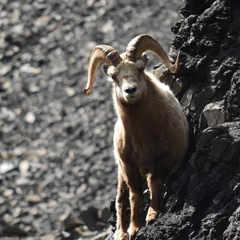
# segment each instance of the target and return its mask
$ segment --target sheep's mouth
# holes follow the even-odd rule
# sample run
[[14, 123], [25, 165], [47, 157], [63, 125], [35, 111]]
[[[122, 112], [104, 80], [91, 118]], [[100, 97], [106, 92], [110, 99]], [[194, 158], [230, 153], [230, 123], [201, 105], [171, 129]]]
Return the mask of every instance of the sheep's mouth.
[[126, 94], [124, 97], [127, 102], [134, 102], [139, 99], [139, 94]]

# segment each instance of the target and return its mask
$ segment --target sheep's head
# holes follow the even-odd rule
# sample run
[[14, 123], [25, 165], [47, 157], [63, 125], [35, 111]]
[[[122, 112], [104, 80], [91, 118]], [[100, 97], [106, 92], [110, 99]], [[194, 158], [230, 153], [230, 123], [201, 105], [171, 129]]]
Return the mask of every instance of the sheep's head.
[[115, 85], [116, 92], [118, 97], [127, 102], [132, 103], [136, 102], [140, 97], [144, 91], [145, 87], [145, 82], [142, 74], [146, 66], [148, 61], [147, 56], [143, 53], [148, 50], [156, 54], [162, 61], [165, 65], [172, 73], [176, 73], [178, 71], [179, 63], [179, 56], [174, 65], [170, 62], [167, 55], [159, 43], [149, 35], [139, 35], [132, 40], [128, 45], [125, 53], [119, 55], [115, 49], [108, 45], [99, 45], [94, 48], [90, 58], [88, 74], [88, 79], [87, 86], [84, 92], [87, 96], [90, 94], [92, 89], [98, 67], [100, 63], [104, 62], [104, 71], [107, 75], [111, 77]]
[[139, 59], [135, 62], [130, 61], [122, 56], [123, 57], [121, 63], [117, 66], [116, 67], [112, 66], [104, 66], [104, 72], [112, 79], [118, 99], [119, 99], [127, 103], [134, 103], [141, 97], [143, 93], [146, 88], [146, 83], [143, 76], [143, 72], [147, 64], [147, 59], [146, 55], [143, 55], [142, 59]]

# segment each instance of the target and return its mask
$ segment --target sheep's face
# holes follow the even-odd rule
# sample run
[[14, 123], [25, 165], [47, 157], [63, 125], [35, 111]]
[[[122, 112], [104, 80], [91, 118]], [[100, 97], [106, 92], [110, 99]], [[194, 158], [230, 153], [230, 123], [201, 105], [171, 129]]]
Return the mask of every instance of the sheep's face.
[[107, 69], [107, 75], [110, 76], [114, 83], [116, 93], [118, 98], [126, 103], [133, 104], [137, 102], [145, 91], [146, 89], [146, 83], [143, 76], [143, 72], [145, 68], [146, 64], [141, 60], [139, 60], [134, 63], [127, 60], [123, 60], [117, 67], [111, 66]]

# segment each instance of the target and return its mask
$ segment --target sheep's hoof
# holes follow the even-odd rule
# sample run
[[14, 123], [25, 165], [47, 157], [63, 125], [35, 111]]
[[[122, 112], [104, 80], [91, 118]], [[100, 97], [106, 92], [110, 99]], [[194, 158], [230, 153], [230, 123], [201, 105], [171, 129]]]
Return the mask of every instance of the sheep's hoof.
[[138, 231], [139, 231], [140, 227], [134, 226], [130, 226], [128, 229], [129, 239], [131, 239], [135, 236]]
[[129, 236], [128, 233], [125, 232], [121, 230], [116, 230], [115, 234], [114, 235], [114, 240], [129, 240]]
[[149, 207], [148, 212], [146, 218], [146, 224], [148, 225], [152, 224], [157, 217], [158, 213], [158, 212], [153, 209], [154, 208]]

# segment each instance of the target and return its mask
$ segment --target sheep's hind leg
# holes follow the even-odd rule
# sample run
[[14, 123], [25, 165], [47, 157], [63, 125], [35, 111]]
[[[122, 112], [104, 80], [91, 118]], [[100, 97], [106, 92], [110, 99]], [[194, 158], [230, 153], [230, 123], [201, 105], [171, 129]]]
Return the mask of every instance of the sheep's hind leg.
[[117, 222], [116, 231], [114, 235], [114, 239], [117, 240], [125, 240], [129, 239], [129, 237], [127, 233], [127, 229], [126, 212], [127, 208], [129, 204], [129, 192], [125, 181], [124, 180], [122, 175], [120, 171], [118, 174], [118, 188], [116, 202]]
[[163, 185], [163, 184], [160, 178], [152, 175], [153, 174], [149, 174], [147, 177], [147, 181], [150, 193], [150, 198], [151, 200], [150, 204], [146, 218], [146, 223], [149, 224], [153, 222], [157, 217], [158, 213], [159, 215], [161, 196], [161, 192]]

